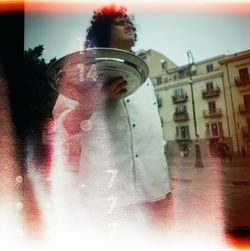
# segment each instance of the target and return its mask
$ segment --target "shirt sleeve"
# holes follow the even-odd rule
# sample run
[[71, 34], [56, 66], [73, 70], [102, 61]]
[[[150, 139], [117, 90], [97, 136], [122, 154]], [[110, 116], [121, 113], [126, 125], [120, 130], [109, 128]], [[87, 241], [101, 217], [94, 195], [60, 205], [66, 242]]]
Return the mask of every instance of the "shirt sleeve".
[[81, 151], [81, 145], [80, 141], [81, 137], [81, 133], [73, 134], [73, 135], [68, 133], [63, 124], [66, 117], [76, 106], [77, 102], [73, 100], [67, 98], [59, 94], [59, 96], [56, 103], [52, 113], [55, 121], [56, 127], [54, 140], [54, 144], [58, 150], [57, 157], [61, 158], [64, 160], [66, 168], [71, 171], [75, 171], [78, 169]]

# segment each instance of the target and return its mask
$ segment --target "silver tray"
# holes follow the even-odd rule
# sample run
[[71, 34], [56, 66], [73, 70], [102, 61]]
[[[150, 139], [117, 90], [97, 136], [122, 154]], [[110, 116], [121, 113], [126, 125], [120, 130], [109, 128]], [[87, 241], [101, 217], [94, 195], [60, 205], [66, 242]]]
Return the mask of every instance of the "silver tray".
[[62, 85], [66, 82], [60, 81], [60, 74], [63, 72], [69, 82], [73, 83], [83, 88], [90, 88], [98, 76], [104, 77], [105, 83], [109, 83], [113, 79], [117, 77], [121, 77], [128, 82], [126, 94], [119, 97], [122, 98], [131, 94], [137, 90], [140, 86], [148, 77], [149, 72], [148, 67], [143, 60], [134, 54], [123, 50], [110, 48], [90, 48], [84, 50], [69, 54], [59, 59], [50, 66], [47, 73], [47, 77], [53, 89], [58, 90], [59, 85]]

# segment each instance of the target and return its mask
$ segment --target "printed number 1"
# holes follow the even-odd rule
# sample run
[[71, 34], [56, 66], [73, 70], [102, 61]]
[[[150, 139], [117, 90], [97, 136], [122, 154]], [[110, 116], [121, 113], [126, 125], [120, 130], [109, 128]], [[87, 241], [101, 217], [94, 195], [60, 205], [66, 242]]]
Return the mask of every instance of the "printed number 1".
[[108, 197], [108, 200], [111, 200], [111, 204], [109, 209], [107, 213], [108, 214], [112, 214], [113, 212], [113, 210], [117, 201], [118, 197]]
[[83, 80], [84, 82], [84, 64], [77, 64], [77, 68], [78, 68], [80, 72], [79, 76], [80, 75], [79, 79], [81, 83]]

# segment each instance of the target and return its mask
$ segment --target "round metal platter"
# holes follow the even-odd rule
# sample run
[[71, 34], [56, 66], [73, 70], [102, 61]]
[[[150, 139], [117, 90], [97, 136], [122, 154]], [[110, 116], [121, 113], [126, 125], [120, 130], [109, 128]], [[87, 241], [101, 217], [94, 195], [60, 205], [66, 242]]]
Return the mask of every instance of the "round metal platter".
[[123, 50], [110, 48], [91, 48], [79, 51], [67, 55], [58, 60], [50, 66], [47, 73], [47, 77], [53, 89], [59, 92], [59, 86], [69, 82], [79, 86], [82, 88], [88, 88], [97, 83], [103, 84], [103, 81], [96, 81], [101, 75], [104, 80], [105, 78], [105, 83], [111, 82], [113, 78], [121, 77], [128, 82], [126, 94], [119, 98], [122, 98], [131, 94], [137, 90], [145, 81], [148, 77], [149, 72], [148, 67], [143, 60], [134, 54]]

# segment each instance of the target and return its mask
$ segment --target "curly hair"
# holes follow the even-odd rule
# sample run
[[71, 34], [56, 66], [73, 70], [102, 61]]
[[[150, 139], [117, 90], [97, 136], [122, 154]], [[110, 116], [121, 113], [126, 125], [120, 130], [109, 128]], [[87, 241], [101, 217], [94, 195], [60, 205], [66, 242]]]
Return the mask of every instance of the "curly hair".
[[93, 14], [90, 27], [87, 30], [87, 32], [85, 44], [85, 48], [94, 47], [109, 47], [109, 42], [111, 30], [111, 27], [114, 21], [114, 19], [122, 17], [126, 19], [131, 25], [132, 29], [134, 32], [134, 41], [138, 40], [137, 39], [136, 28], [132, 21], [132, 17], [127, 15], [126, 13], [127, 9], [123, 6], [117, 7], [113, 4], [112, 5], [103, 7], [93, 12]]

